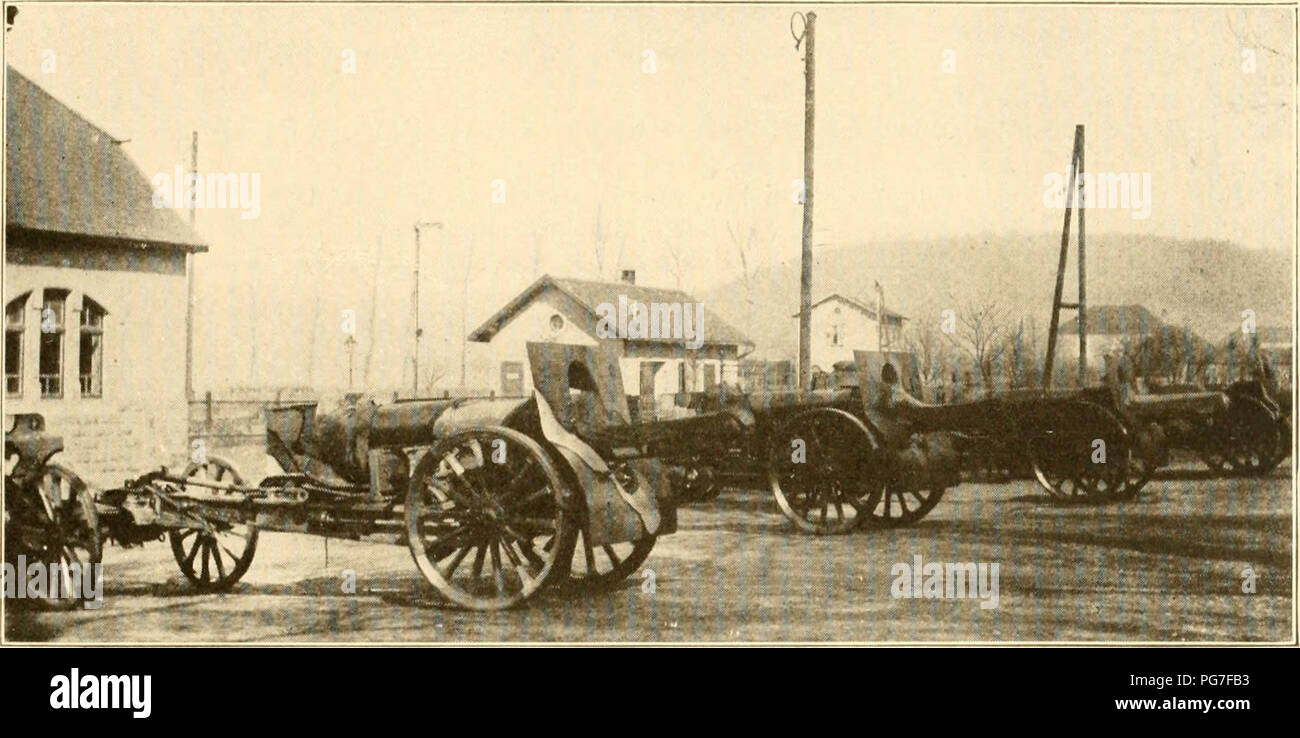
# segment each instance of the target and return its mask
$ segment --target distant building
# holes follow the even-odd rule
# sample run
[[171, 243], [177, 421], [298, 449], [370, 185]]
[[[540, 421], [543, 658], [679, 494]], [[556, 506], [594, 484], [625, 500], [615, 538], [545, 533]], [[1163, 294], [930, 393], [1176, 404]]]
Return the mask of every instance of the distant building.
[[[1087, 360], [1091, 373], [1103, 373], [1109, 362], [1127, 354], [1135, 365], [1134, 371], [1150, 378], [1163, 377], [1165, 381], [1194, 381], [1201, 370], [1206, 369], [1213, 355], [1213, 349], [1209, 343], [1188, 328], [1169, 324], [1159, 318], [1142, 304], [1126, 305], [1104, 305], [1089, 307], [1087, 313]], [[1074, 317], [1061, 324], [1058, 330], [1057, 362], [1076, 360], [1079, 355], [1078, 318]]]
[[[1158, 335], [1165, 327], [1164, 323], [1144, 306], [1136, 305], [1110, 305], [1090, 306], [1088, 310], [1086, 331], [1087, 337], [1087, 359], [1090, 366], [1101, 367], [1106, 355], [1114, 355], [1129, 346], [1137, 346], [1145, 337]], [[1079, 355], [1078, 327], [1080, 319], [1076, 316], [1059, 325], [1056, 355], [1061, 360], [1077, 359]]]
[[[681, 291], [635, 285], [635, 272], [626, 271], [622, 282], [602, 282], [542, 276], [469, 335], [469, 340], [484, 345], [476, 365], [486, 368], [488, 376], [479, 379], [496, 394], [510, 396], [524, 394], [532, 390], [531, 372], [527, 364], [526, 343], [534, 340], [586, 345], [619, 343], [622, 353], [621, 368], [626, 394], [640, 397], [641, 413], [672, 403], [674, 394], [707, 390], [721, 383], [739, 383], [738, 359], [751, 347], [748, 338], [707, 309], [697, 308], [698, 300]], [[702, 311], [703, 324], [699, 334], [693, 334], [699, 346], [682, 338], [604, 337], [597, 334], [603, 306], [616, 306], [627, 304], [679, 306], [682, 311], [692, 310], [691, 328], [698, 326], [693, 311]]]
[[42, 412], [50, 432], [64, 437], [65, 450], [57, 459], [88, 480], [103, 485], [120, 484], [124, 478], [186, 459], [188, 443], [186, 377], [186, 264], [191, 254], [208, 250], [173, 210], [154, 208], [150, 182], [110, 136], [9, 67], [7, 71], [6, 127], [5, 376], [5, 414]]
[[[810, 365], [815, 373], [830, 373], [837, 362], [854, 360], [854, 350], [878, 350], [881, 324], [875, 307], [859, 300], [833, 292], [813, 302], [811, 313], [811, 336]], [[899, 350], [904, 317], [885, 308], [884, 332], [884, 347]]]

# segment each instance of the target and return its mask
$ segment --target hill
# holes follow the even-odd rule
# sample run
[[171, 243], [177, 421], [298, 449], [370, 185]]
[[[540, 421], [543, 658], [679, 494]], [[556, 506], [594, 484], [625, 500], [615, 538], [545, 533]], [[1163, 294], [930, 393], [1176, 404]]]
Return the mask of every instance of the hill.
[[[913, 326], [924, 320], [938, 326], [942, 310], [992, 299], [1011, 316], [1032, 316], [1040, 332], [1048, 326], [1059, 248], [1059, 235], [975, 236], [941, 241], [822, 245], [814, 248], [813, 299], [834, 291], [874, 305], [874, 281], [883, 284], [887, 307], [906, 315]], [[1292, 326], [1294, 266], [1290, 255], [1269, 250], [1245, 248], [1230, 242], [1098, 234], [1088, 234], [1088, 304], [1142, 304], [1167, 323], [1190, 326], [1199, 336], [1215, 341], [1240, 327], [1242, 310], [1254, 309], [1259, 326]], [[751, 276], [749, 294], [739, 279], [702, 291], [701, 298], [724, 319], [748, 333], [756, 344], [755, 357], [773, 359], [794, 358], [798, 348], [799, 269], [797, 259], [759, 270]], [[1076, 269], [1072, 255], [1067, 267], [1065, 302], [1075, 300]]]

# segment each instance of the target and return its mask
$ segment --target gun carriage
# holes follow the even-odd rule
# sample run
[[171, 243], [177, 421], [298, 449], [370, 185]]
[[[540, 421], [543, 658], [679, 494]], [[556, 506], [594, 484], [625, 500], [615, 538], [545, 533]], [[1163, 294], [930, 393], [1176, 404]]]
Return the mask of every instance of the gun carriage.
[[1277, 399], [1261, 379], [1250, 379], [1211, 389], [1185, 385], [1156, 386], [1148, 393], [1129, 393], [1127, 405], [1134, 417], [1160, 427], [1169, 447], [1194, 452], [1213, 472], [1243, 475], [1260, 475], [1269, 472], [1290, 453], [1291, 437], [1289, 398]]

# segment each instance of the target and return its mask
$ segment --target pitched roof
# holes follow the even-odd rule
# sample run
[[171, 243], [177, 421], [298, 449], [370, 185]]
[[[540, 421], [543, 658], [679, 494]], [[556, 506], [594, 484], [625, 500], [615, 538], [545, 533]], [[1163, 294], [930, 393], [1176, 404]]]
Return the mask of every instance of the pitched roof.
[[[833, 299], [837, 299], [849, 304], [859, 310], [865, 313], [873, 319], [877, 318], [875, 307], [855, 298], [849, 297], [839, 293], [829, 293], [819, 299], [813, 301], [811, 307], [815, 308], [824, 303]], [[884, 312], [887, 319], [897, 319], [900, 323], [908, 318], [885, 307]], [[791, 317], [799, 317], [799, 313], [795, 312]]]
[[[1165, 324], [1142, 305], [1104, 305], [1087, 308], [1087, 334], [1092, 335], [1140, 335], [1155, 332]], [[1077, 315], [1059, 326], [1058, 332], [1072, 334], [1077, 333], [1079, 321]]]
[[[617, 282], [603, 282], [555, 277], [543, 275], [470, 334], [469, 341], [488, 342], [512, 319], [528, 305], [548, 290], [554, 290], [566, 296], [585, 312], [594, 324], [597, 319], [596, 307], [603, 303], [617, 305], [621, 295], [629, 302], [652, 303], [700, 303], [697, 299], [679, 290], [643, 286]], [[701, 308], [703, 312], [703, 343], [714, 345], [739, 345], [752, 343], [744, 333], [728, 324], [707, 308]]]
[[171, 208], [154, 208], [152, 184], [108, 133], [88, 121], [12, 68], [6, 67], [6, 168], [5, 177], [7, 227], [80, 235], [204, 251], [207, 247]]

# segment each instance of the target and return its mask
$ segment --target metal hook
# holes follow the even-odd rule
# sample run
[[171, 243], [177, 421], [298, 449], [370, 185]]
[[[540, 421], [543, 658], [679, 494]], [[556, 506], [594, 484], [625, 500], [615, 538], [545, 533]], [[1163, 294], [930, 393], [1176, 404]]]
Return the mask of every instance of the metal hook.
[[[796, 11], [792, 15], [790, 21], [790, 29], [796, 43], [795, 49], [798, 50], [806, 33], [806, 18], [802, 12]], [[800, 32], [795, 32], [794, 23], [796, 17], [802, 22], [803, 27]]]

